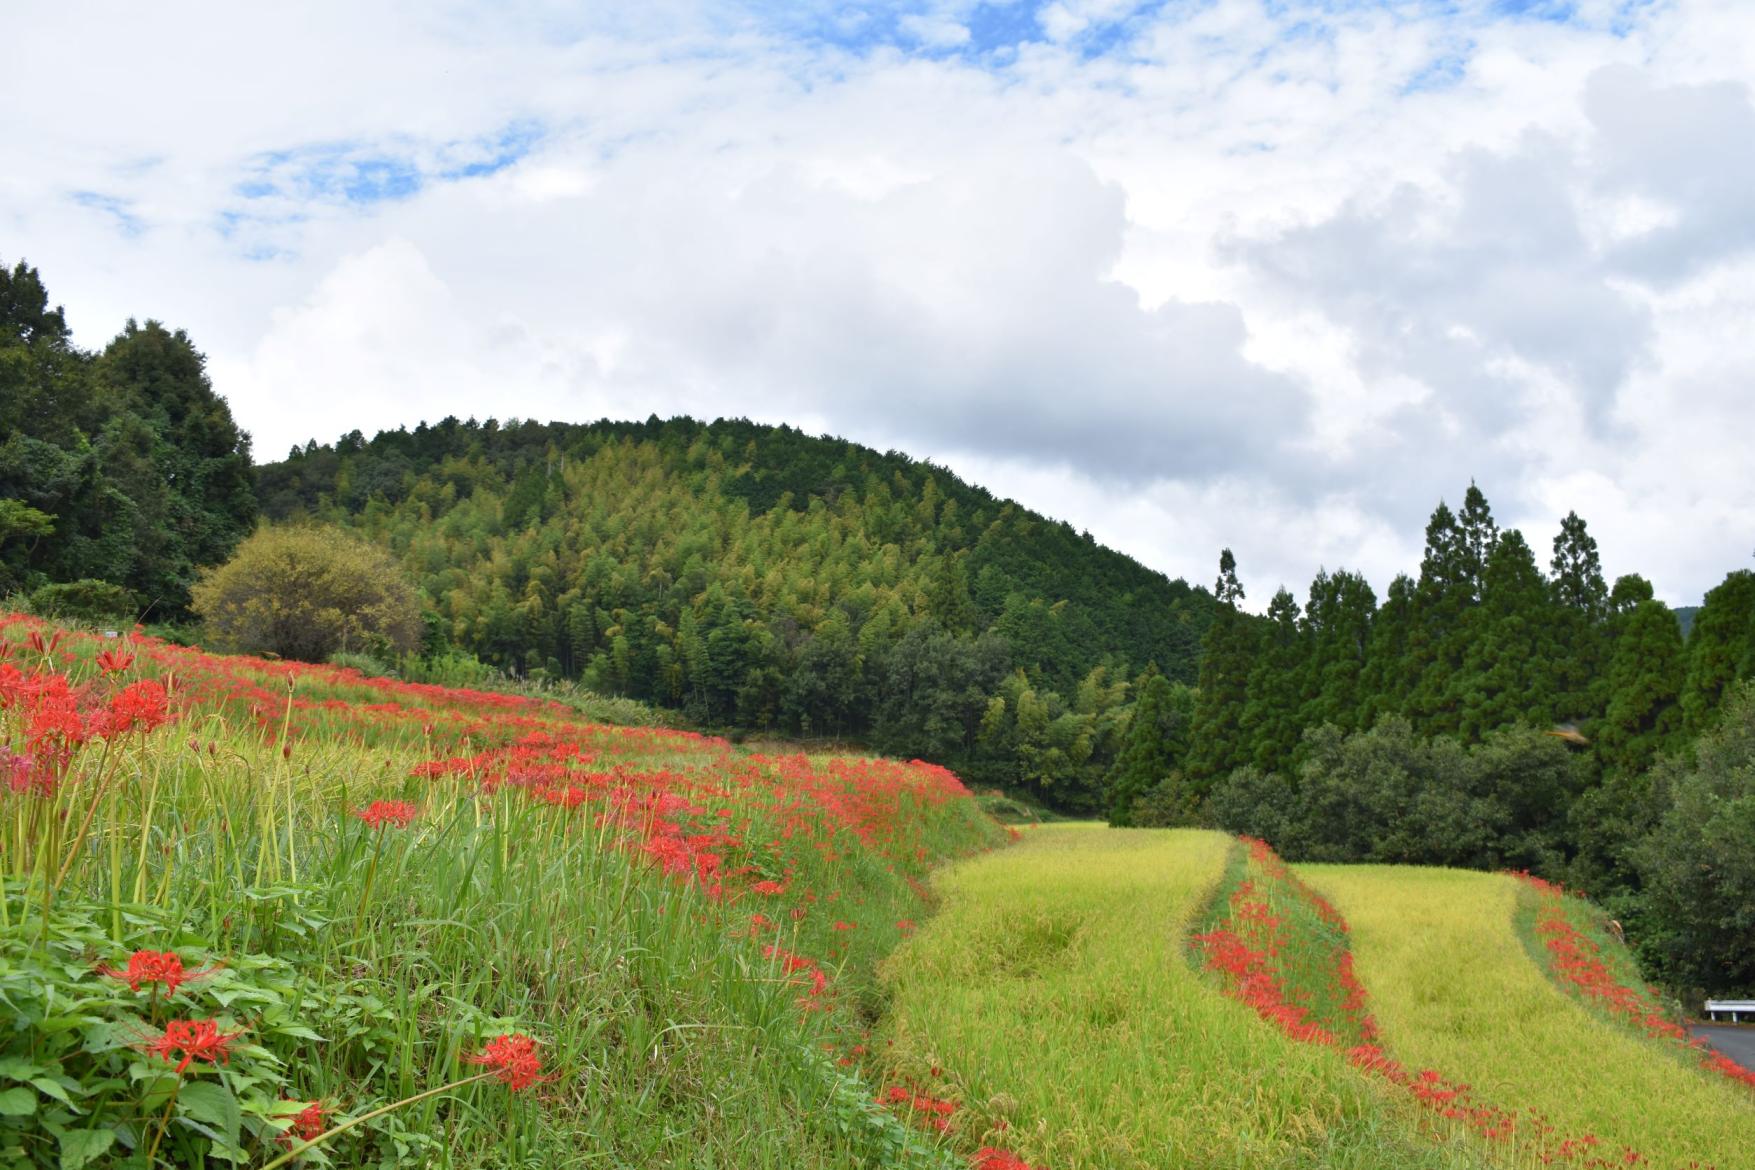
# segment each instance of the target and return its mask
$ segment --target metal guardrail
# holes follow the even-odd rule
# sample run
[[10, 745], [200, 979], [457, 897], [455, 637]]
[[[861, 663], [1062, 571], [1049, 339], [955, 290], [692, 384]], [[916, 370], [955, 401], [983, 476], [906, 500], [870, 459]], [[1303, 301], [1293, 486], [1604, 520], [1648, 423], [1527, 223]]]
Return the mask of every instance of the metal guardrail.
[[1717, 1021], [1721, 1014], [1730, 1016], [1730, 1023], [1741, 1023], [1743, 1017], [1748, 1017], [1751, 1021], [1755, 1021], [1755, 1000], [1706, 1000], [1704, 1006], [1704, 1013], [1710, 1021]]

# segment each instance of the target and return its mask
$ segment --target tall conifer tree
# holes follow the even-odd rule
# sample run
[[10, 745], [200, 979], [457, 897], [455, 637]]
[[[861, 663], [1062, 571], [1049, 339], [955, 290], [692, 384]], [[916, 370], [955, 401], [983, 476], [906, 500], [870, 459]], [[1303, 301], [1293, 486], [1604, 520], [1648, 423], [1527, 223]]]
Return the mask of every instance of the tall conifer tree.
[[1707, 593], [1695, 620], [1686, 648], [1687, 670], [1680, 701], [1688, 733], [1697, 735], [1714, 724], [1726, 690], [1735, 680], [1755, 674], [1755, 572], [1739, 570], [1731, 572], [1722, 583]]
[[1299, 620], [1299, 606], [1292, 594], [1282, 586], [1270, 602], [1260, 648], [1248, 677], [1247, 696], [1240, 727], [1246, 761], [1265, 771], [1289, 773], [1300, 732], [1300, 718], [1308, 652], [1307, 638]]
[[1460, 732], [1477, 741], [1491, 732], [1521, 722], [1537, 725], [1549, 723], [1553, 716], [1554, 615], [1545, 583], [1523, 534], [1513, 528], [1500, 535], [1488, 557], [1483, 577], [1481, 603], [1469, 615], [1470, 632], [1463, 665], [1456, 677], [1456, 701]]
[[1576, 512], [1568, 512], [1554, 541], [1549, 582], [1554, 603], [1555, 641], [1553, 710], [1557, 718], [1585, 722], [1599, 714], [1607, 702], [1607, 670], [1609, 653], [1608, 596], [1595, 541]]
[[1373, 617], [1360, 678], [1359, 727], [1367, 730], [1383, 716], [1405, 714], [1408, 702], [1419, 677], [1419, 664], [1415, 656], [1417, 582], [1407, 574], [1398, 574], [1389, 587], [1383, 603]]
[[1248, 693], [1248, 681], [1256, 652], [1257, 637], [1252, 619], [1237, 608], [1245, 593], [1237, 578], [1233, 553], [1227, 548], [1222, 551], [1215, 595], [1219, 605], [1204, 640], [1199, 685], [1185, 773], [1195, 796], [1204, 796], [1215, 780], [1248, 761], [1241, 733], [1241, 720]]
[[1596, 750], [1605, 770], [1629, 775], [1646, 771], [1659, 755], [1679, 743], [1682, 723], [1678, 699], [1684, 676], [1683, 645], [1675, 615], [1664, 603], [1647, 598], [1618, 619], [1614, 650], [1608, 671], [1608, 706], [1605, 715], [1591, 727]]
[[1368, 581], [1360, 575], [1339, 569], [1333, 575], [1320, 570], [1310, 588], [1305, 617], [1308, 654], [1305, 667], [1304, 700], [1299, 717], [1301, 728], [1330, 723], [1348, 732], [1361, 727], [1365, 697], [1362, 682], [1377, 599]]

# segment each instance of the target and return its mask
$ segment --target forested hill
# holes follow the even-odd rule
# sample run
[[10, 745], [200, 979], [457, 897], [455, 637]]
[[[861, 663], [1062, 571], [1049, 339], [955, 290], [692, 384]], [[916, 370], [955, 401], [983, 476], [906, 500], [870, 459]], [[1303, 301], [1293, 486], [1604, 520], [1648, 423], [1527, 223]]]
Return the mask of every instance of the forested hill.
[[[1193, 682], [1214, 602], [1209, 593], [1157, 573], [1071, 529], [908, 456], [746, 421], [651, 420], [583, 425], [455, 421], [311, 445], [257, 471], [261, 508], [273, 520], [306, 516], [363, 529], [403, 555], [436, 612], [435, 637], [508, 668], [581, 677], [598, 687], [682, 708], [710, 723], [867, 737], [885, 749], [962, 762], [979, 774], [984, 741], [1009, 759], [993, 775], [1049, 787], [1106, 765], [1104, 713], [1124, 701], [1128, 679], [1151, 663], [1173, 679]], [[1016, 762], [1021, 740], [1031, 741], [1030, 764]]]

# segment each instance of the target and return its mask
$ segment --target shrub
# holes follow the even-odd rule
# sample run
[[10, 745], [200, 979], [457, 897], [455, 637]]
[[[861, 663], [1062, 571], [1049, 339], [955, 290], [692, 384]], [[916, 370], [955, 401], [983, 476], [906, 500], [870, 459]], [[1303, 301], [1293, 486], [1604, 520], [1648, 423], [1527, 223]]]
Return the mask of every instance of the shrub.
[[71, 582], [44, 585], [31, 592], [28, 600], [31, 611], [40, 616], [94, 623], [111, 622], [132, 623], [139, 609], [138, 601], [129, 590], [111, 582], [88, 578]]
[[194, 607], [216, 641], [230, 648], [319, 663], [338, 651], [363, 651], [384, 657], [417, 649], [423, 630], [418, 595], [388, 554], [338, 529], [313, 526], [263, 527], [244, 542], [230, 562], [202, 575], [194, 590]]
[[1678, 985], [1724, 994], [1755, 992], [1755, 852], [1749, 845], [1755, 838], [1755, 689], [1746, 686], [1725, 704], [1717, 726], [1696, 743], [1694, 763], [1676, 757], [1662, 761], [1650, 775], [1654, 793], [1665, 812], [1647, 837], [1632, 849], [1632, 859], [1644, 883], [1640, 951]]

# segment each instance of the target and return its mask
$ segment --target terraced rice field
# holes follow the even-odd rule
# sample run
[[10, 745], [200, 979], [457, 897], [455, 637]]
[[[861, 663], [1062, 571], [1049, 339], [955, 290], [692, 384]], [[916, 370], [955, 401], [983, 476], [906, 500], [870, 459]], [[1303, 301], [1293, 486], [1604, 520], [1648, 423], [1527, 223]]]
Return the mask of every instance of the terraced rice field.
[[1447, 1078], [1468, 1083], [1476, 1096], [1516, 1111], [1535, 1110], [1562, 1140], [1594, 1139], [1579, 1164], [1599, 1156], [1613, 1164], [1746, 1170], [1755, 1165], [1755, 1093], [1705, 1068], [1669, 1042], [1637, 1035], [1563, 992], [1534, 961], [1512, 927], [1521, 889], [1516, 877], [1413, 867], [1300, 866], [1296, 872], [1334, 904], [1350, 924], [1356, 973], [1368, 990], [1383, 1046], [1405, 1064], [1442, 1069]]
[[890, 992], [887, 1057], [900, 1081], [930, 1085], [964, 1103], [968, 1125], [1033, 1165], [1062, 1170], [1145, 1167], [1463, 1168], [1484, 1165], [1474, 1143], [1429, 1138], [1413, 1106], [1350, 1065], [1340, 1049], [1296, 1042], [1263, 1023], [1249, 1007], [1226, 997], [1185, 958], [1186, 934], [1225, 870], [1232, 839], [1210, 832], [1111, 830], [1094, 826], [1056, 826], [1030, 831], [1018, 846], [952, 867], [935, 883], [944, 900], [940, 913], [886, 962], [881, 972]]

